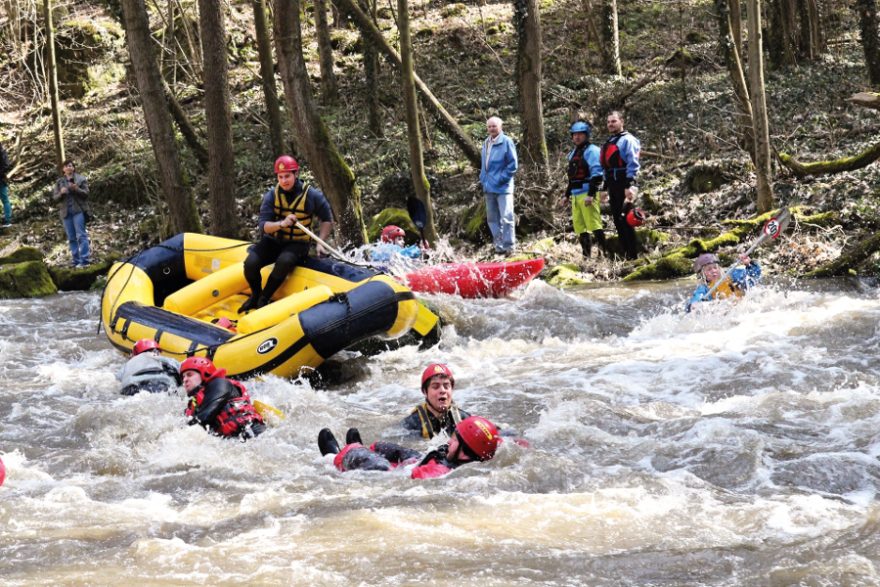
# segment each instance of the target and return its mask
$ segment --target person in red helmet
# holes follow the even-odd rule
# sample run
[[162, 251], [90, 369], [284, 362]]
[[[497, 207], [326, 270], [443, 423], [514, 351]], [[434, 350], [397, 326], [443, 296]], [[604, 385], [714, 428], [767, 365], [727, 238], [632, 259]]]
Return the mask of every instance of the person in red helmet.
[[[298, 178], [299, 166], [295, 159], [288, 155], [281, 155], [276, 161], [274, 167], [277, 184], [263, 195], [260, 209], [258, 226], [261, 239], [251, 247], [244, 263], [244, 274], [252, 294], [239, 309], [240, 314], [265, 306], [293, 269], [308, 257], [311, 238], [301, 227], [313, 232], [313, 216], [319, 220], [318, 237], [325, 242], [330, 234], [333, 223], [331, 206], [322, 192], [305, 184]], [[260, 269], [272, 263], [274, 267], [263, 288]], [[323, 245], [317, 243], [318, 255], [325, 253]]]
[[410, 474], [413, 479], [423, 479], [443, 476], [461, 465], [471, 462], [492, 460], [501, 441], [497, 427], [491, 421], [479, 416], [471, 416], [458, 423], [448, 443], [424, 455], [416, 451], [391, 442], [377, 442], [367, 447], [363, 445], [357, 428], [348, 429], [346, 444], [341, 450], [331, 431], [325, 427], [319, 432], [318, 443], [322, 456], [335, 453], [334, 464], [340, 471], [361, 470], [389, 471], [402, 465], [417, 463]]
[[181, 382], [178, 362], [172, 358], [161, 356], [159, 344], [154, 339], [140, 339], [135, 344], [132, 349], [130, 358], [116, 376], [122, 383], [121, 395], [129, 396], [144, 391], [155, 393], [162, 392], [169, 392], [177, 388]]
[[405, 239], [406, 233], [401, 227], [394, 225], [388, 225], [382, 229], [379, 242], [369, 245], [366, 250], [372, 262], [387, 265], [394, 264], [406, 269], [412, 268], [412, 262], [422, 256], [422, 249], [416, 244], [405, 246]]
[[469, 413], [459, 408], [453, 401], [453, 396], [455, 381], [453, 373], [447, 365], [438, 363], [431, 363], [423, 372], [421, 378], [421, 390], [424, 396], [424, 402], [416, 406], [412, 411], [401, 423], [406, 430], [419, 434], [426, 439], [430, 439], [444, 431], [451, 436], [460, 422], [469, 417]]
[[242, 383], [225, 377], [226, 373], [225, 369], [218, 369], [211, 360], [204, 357], [189, 357], [180, 364], [180, 372], [189, 401], [185, 413], [190, 425], [198, 424], [219, 436], [230, 438], [235, 437], [245, 440], [255, 437], [265, 431], [265, 423], [254, 407], [246, 388]]

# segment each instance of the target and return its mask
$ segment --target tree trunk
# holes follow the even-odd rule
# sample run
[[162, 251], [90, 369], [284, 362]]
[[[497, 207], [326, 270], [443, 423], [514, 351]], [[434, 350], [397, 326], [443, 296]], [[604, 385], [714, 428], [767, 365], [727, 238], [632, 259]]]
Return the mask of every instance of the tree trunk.
[[163, 81], [163, 85], [168, 106], [171, 114], [187, 145], [195, 156], [202, 171], [207, 171], [209, 164], [209, 156], [196, 131], [180, 104], [173, 94], [171, 88]]
[[602, 24], [600, 28], [602, 35], [601, 43], [602, 48], [603, 64], [605, 73], [617, 76], [622, 76], [620, 56], [619, 29], [618, 22], [617, 0], [602, 0], [601, 11]]
[[799, 53], [802, 58], [812, 61], [816, 59], [825, 51], [826, 45], [824, 32], [822, 28], [820, 10], [819, 5], [817, 0], [799, 0], [800, 30], [800, 36]]
[[264, 96], [269, 127], [271, 144], [273, 156], [277, 157], [286, 152], [284, 144], [282, 120], [279, 101], [277, 93], [275, 80], [274, 61], [272, 53], [271, 41], [266, 11], [265, 0], [252, 0], [252, 6], [254, 14], [255, 31], [260, 63], [261, 80]]
[[733, 39], [739, 60], [742, 64], [743, 54], [743, 43], [742, 36], [743, 32], [742, 17], [742, 10], [740, 0], [729, 0], [730, 25]]
[[153, 50], [153, 42], [149, 26], [149, 20], [144, 0], [121, 0], [127, 44], [159, 173], [159, 180], [169, 210], [172, 227], [175, 232], [201, 232], [202, 228], [191, 192], [184, 179], [171, 120], [167, 110], [163, 84]]
[[727, 0], [716, 0], [715, 4], [719, 25], [719, 47], [730, 77], [734, 92], [737, 111], [737, 127], [742, 136], [742, 146], [748, 153], [754, 164], [755, 158], [754, 124], [750, 100], [739, 52], [735, 42], [731, 17], [733, 8], [732, 3]]
[[48, 79], [56, 158], [56, 162], [59, 170], [66, 159], [60, 111], [60, 105], [57, 75], [57, 66], [55, 50], [55, 39], [51, 0], [43, 0], [43, 6], [45, 14], [47, 61], [47, 75]]
[[[777, 68], [797, 65], [796, 49], [797, 45], [797, 0], [767, 0], [768, 16], [769, 23], [767, 41], [768, 50], [772, 66]], [[752, 38], [750, 24], [750, 39]], [[747, 12], [749, 7], [747, 0]]]
[[329, 104], [335, 104], [338, 96], [336, 78], [334, 72], [334, 61], [327, 15], [327, 0], [314, 0], [315, 22], [321, 77], [322, 98]]
[[859, 15], [861, 38], [870, 83], [873, 88], [880, 88], [880, 26], [878, 26], [878, 13], [876, 0], [856, 0], [856, 9]]
[[526, 154], [525, 161], [526, 167], [530, 167], [542, 177], [548, 177], [548, 155], [544, 131], [541, 85], [542, 81], [541, 39], [542, 35], [538, 5], [538, 0], [514, 0], [514, 23], [518, 34], [517, 57], [517, 85], [519, 89], [520, 112], [523, 129], [523, 144]]
[[871, 236], [860, 241], [847, 251], [834, 260], [804, 275], [804, 277], [811, 278], [818, 278], [835, 276], [848, 275], [850, 269], [855, 267], [868, 260], [880, 249], [880, 233], [876, 233]]
[[762, 213], [767, 212], [774, 207], [774, 199], [771, 180], [771, 152], [769, 138], [769, 124], [766, 103], [765, 87], [764, 82], [760, 0], [747, 0], [747, 13], [749, 40], [749, 66], [750, 92], [754, 124], [755, 150], [755, 162], [757, 182], [757, 210]]
[[204, 66], [205, 106], [207, 133], [207, 148], [209, 156], [208, 182], [212, 233], [219, 236], [238, 237], [238, 217], [235, 200], [235, 164], [233, 150], [226, 53], [226, 39], [224, 21], [224, 5], [218, 0], [198, 0], [199, 10], [200, 35]]
[[[480, 148], [476, 145], [440, 103], [415, 72], [413, 78], [422, 98], [423, 103], [432, 114], [443, 132], [453, 140], [474, 167], [479, 169], [481, 160]], [[363, 35], [369, 37], [375, 45], [386, 57], [391, 65], [399, 70], [401, 66], [401, 60], [399, 55], [387, 42], [380, 31], [355, 3], [354, 0], [339, 0], [339, 4], [342, 9], [348, 12]]]
[[[379, 96], [379, 71], [380, 63], [378, 57], [378, 51], [375, 44], [368, 35], [362, 35], [362, 47], [368, 120], [368, 127], [372, 135], [377, 138], [383, 136], [381, 110]], [[360, 5], [364, 12], [369, 14], [374, 24], [376, 19], [376, 0], [360, 0]]]
[[820, 161], [805, 163], [786, 153], [779, 153], [779, 161], [788, 168], [798, 177], [804, 177], [808, 175], [820, 175], [851, 171], [865, 167], [880, 158], [880, 143], [877, 143], [857, 155], [849, 157], [844, 157], [834, 160]]
[[343, 238], [357, 247], [366, 241], [366, 230], [363, 222], [359, 189], [356, 184], [353, 172], [343, 159], [318, 113], [314, 103], [302, 49], [302, 39], [299, 0], [275, 0], [275, 41], [285, 93], [296, 130], [299, 144], [304, 152], [320, 185], [330, 201]]
[[427, 218], [424, 229], [424, 236], [432, 247], [436, 242], [437, 236], [434, 224], [433, 211], [431, 203], [430, 185], [425, 174], [418, 109], [418, 102], [413, 75], [413, 53], [409, 27], [408, 0], [398, 0], [398, 25], [400, 40], [401, 69], [400, 74], [407, 122], [410, 166], [412, 180], [416, 196], [425, 206]]

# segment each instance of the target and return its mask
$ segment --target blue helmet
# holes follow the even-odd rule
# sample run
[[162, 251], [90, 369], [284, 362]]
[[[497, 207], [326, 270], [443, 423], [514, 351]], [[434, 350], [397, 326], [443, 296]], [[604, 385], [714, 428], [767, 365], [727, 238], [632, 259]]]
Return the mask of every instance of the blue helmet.
[[581, 132], [585, 133], [589, 136], [591, 133], [591, 126], [589, 123], [582, 121], [575, 121], [571, 126], [569, 130], [570, 134], [572, 134]]

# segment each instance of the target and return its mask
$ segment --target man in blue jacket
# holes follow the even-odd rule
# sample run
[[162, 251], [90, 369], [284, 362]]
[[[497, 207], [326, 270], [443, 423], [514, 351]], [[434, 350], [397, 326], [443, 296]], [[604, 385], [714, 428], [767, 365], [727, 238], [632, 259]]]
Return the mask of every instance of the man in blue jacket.
[[636, 177], [640, 167], [639, 159], [640, 149], [640, 141], [623, 128], [624, 121], [623, 116], [619, 111], [611, 111], [607, 117], [607, 129], [610, 135], [600, 152], [600, 161], [604, 170], [605, 186], [609, 196], [612, 216], [619, 238], [628, 259], [635, 259], [638, 255], [638, 243], [634, 228], [627, 222], [626, 215], [631, 208], [636, 194]]
[[495, 252], [499, 254], [511, 254], [515, 245], [515, 223], [513, 197], [514, 187], [514, 176], [518, 168], [518, 160], [515, 146], [512, 140], [502, 132], [503, 121], [496, 115], [487, 120], [488, 136], [482, 145], [480, 181], [486, 198], [487, 221], [492, 234]]

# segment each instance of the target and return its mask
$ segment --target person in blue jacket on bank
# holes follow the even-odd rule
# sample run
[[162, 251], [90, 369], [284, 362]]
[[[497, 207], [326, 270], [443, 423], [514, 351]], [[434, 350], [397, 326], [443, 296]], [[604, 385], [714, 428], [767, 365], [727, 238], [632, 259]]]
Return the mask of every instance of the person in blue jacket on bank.
[[503, 122], [498, 116], [492, 116], [487, 121], [487, 136], [481, 148], [481, 163], [480, 180], [486, 201], [486, 210], [487, 220], [491, 233], [496, 254], [508, 255], [512, 253], [515, 245], [514, 176], [518, 168], [518, 158], [515, 144], [502, 130]]
[[[758, 263], [752, 260], [746, 255], [742, 254], [738, 257], [744, 267], [734, 269], [729, 277], [724, 278], [717, 256], [711, 253], [704, 253], [695, 258], [694, 269], [702, 283], [695, 290], [686, 307], [686, 311], [690, 312], [694, 304], [706, 301], [736, 297], [742, 297], [746, 291], [758, 283], [761, 276], [761, 269]], [[710, 291], [721, 278], [725, 279], [710, 293]]]

